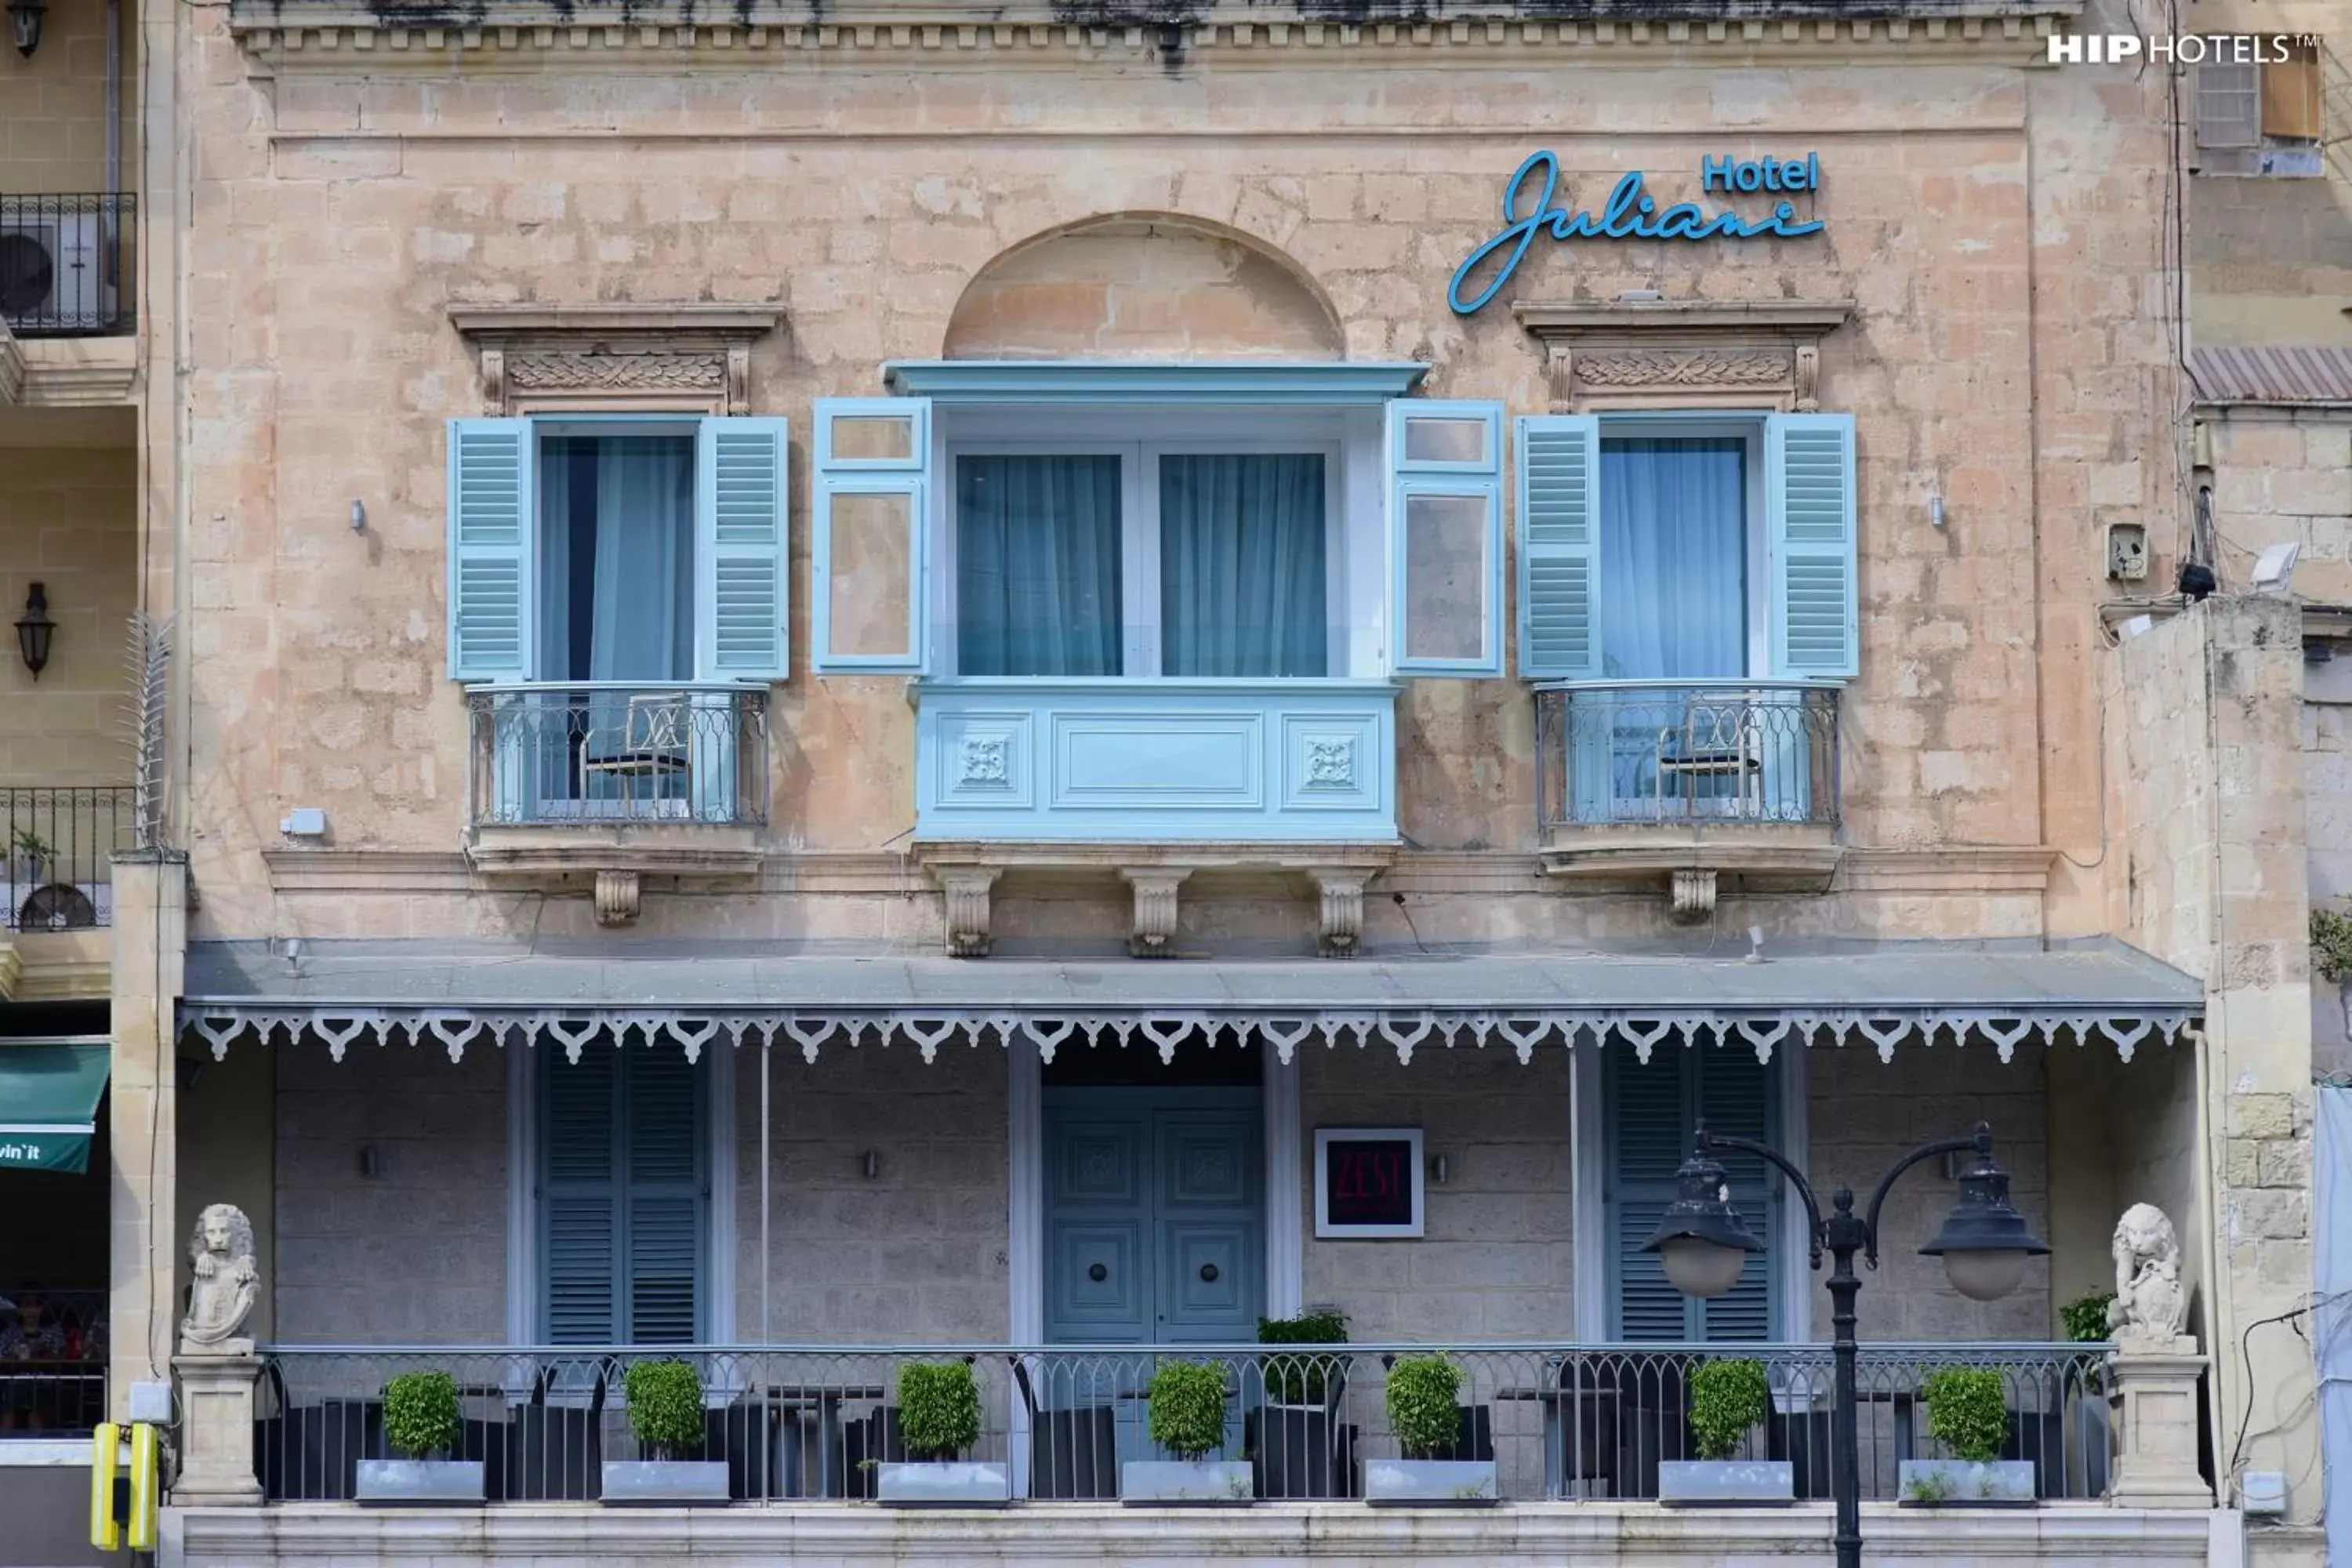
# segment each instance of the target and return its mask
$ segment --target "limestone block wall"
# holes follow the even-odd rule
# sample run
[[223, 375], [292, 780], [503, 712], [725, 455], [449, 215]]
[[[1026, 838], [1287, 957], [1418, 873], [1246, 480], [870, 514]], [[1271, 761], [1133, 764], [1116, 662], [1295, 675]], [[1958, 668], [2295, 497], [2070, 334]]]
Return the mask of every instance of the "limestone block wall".
[[[1993, 47], [1911, 56], [1895, 70], [1828, 48], [1804, 62], [1721, 60], [1673, 73], [1612, 68], [1589, 51], [1482, 56], [1475, 93], [1433, 56], [1198, 53], [1170, 59], [975, 45], [971, 61], [840, 63], [801, 50], [695, 54], [691, 70], [608, 72], [596, 50], [560, 49], [546, 72], [461, 72], [433, 52], [292, 52], [264, 90], [219, 12], [190, 10], [186, 92], [199, 176], [188, 248], [195, 431], [188, 454], [188, 564], [204, 614], [190, 631], [205, 933], [248, 934], [271, 925], [276, 894], [260, 858], [286, 806], [323, 806], [344, 849], [451, 852], [462, 833], [463, 721], [442, 650], [444, 421], [482, 410], [471, 356], [445, 319], [449, 301], [772, 300], [789, 324], [752, 351], [751, 405], [793, 417], [803, 479], [813, 399], [879, 391], [882, 360], [941, 354], [965, 289], [992, 258], [1048, 231], [1121, 214], [1173, 214], [1286, 258], [1329, 300], [1349, 357], [1429, 360], [1428, 394], [1548, 406], [1539, 348], [1499, 305], [1465, 320], [1444, 307], [1453, 267], [1497, 227], [1503, 181], [1534, 144], [1554, 146], [1571, 190], [1592, 198], [1631, 166], [1681, 187], [1705, 156], [1824, 140], [1823, 235], [1802, 242], [1538, 246], [1517, 275], [1513, 299], [1850, 297], [1855, 316], [1822, 346], [1822, 405], [1859, 412], [1864, 672], [1849, 692], [1845, 809], [1853, 843], [1906, 848], [2063, 842], [2096, 853], [2084, 628], [2059, 606], [2095, 593], [2099, 523], [2162, 508], [2175, 492], [2172, 457], [2145, 434], [2169, 417], [2176, 375], [2162, 325], [2143, 311], [2159, 258], [2152, 99], [2092, 73], [2024, 71]], [[806, 564], [794, 563], [796, 672], [774, 698], [776, 838], [794, 851], [873, 853], [911, 822], [912, 717], [897, 679], [814, 679], [805, 670]], [[1442, 851], [1526, 850], [1534, 836], [1532, 704], [1513, 682], [1411, 682], [1400, 712], [1401, 824], [1413, 843]], [[333, 525], [356, 496], [369, 508], [367, 536]], [[446, 930], [499, 913], [450, 909]]]
[[[26, 59], [13, 47], [0, 49], [0, 195], [55, 193], [95, 193], [106, 190], [106, 75], [107, 0], [51, 0], [36, 53]], [[122, 79], [121, 97], [121, 151], [127, 184], [135, 167], [139, 68], [136, 47], [140, 28], [135, 7], [125, 5], [120, 21]]]
[[[2194, 1062], [2199, 1115], [2194, 1130], [2152, 1119], [2134, 1152], [2145, 1195], [2170, 1211], [2184, 1237], [2184, 1279], [2197, 1293], [2197, 1323], [2214, 1355], [2216, 1426], [2223, 1452], [2238, 1452], [2249, 1468], [2285, 1471], [2294, 1519], [2315, 1518], [2319, 1506], [2317, 1436], [2309, 1415], [2313, 1372], [2305, 1341], [2273, 1329], [2246, 1334], [2253, 1323], [2305, 1306], [2311, 1288], [2312, 1035], [2306, 921], [2309, 903], [2301, 608], [2281, 598], [2215, 597], [2124, 644], [2106, 661], [2108, 773], [2121, 873], [2116, 926], [2146, 950], [2207, 980], [2210, 996], [2205, 1036]], [[2192, 1175], [2180, 1155], [2189, 1149], [2200, 1162]]]
[[[22, 616], [30, 583], [43, 583], [56, 627], [50, 661], [37, 680], [16, 655], [13, 631], [0, 668], [0, 787], [127, 783], [131, 758], [122, 726], [126, 689], [125, 628], [138, 592], [137, 471], [127, 417], [121, 422], [120, 446], [0, 445], [0, 622]], [[25, 426], [24, 436], [34, 439], [48, 419]]]
[[[1303, 1300], [1345, 1310], [1356, 1340], [1412, 1342], [1431, 1339], [1522, 1341], [1559, 1338], [1575, 1325], [1571, 1149], [1568, 1053], [1542, 1050], [1524, 1068], [1508, 1049], [1422, 1051], [1404, 1067], [1391, 1053], [1307, 1047], [1300, 1055], [1305, 1252]], [[1317, 1240], [1313, 1235], [1313, 1130], [1346, 1126], [1420, 1126], [1426, 1154], [1447, 1156], [1448, 1181], [1426, 1184], [1424, 1236], [1417, 1240]]]
[[[1003, 1051], [947, 1048], [928, 1067], [910, 1047], [829, 1052], [814, 1065], [789, 1048], [770, 1053], [770, 1337], [783, 1342], [1004, 1342], [1008, 1332], [1006, 1068]], [[761, 1337], [759, 1195], [761, 1170], [759, 1055], [747, 1049], [737, 1059], [738, 1337], [748, 1342]], [[869, 1150], [879, 1156], [878, 1174], [866, 1179], [861, 1160]]]
[[[473, 1051], [457, 1065], [435, 1049], [357, 1049], [338, 1064], [321, 1048], [277, 1049], [275, 1330], [282, 1342], [503, 1342], [506, 1337], [507, 1100], [509, 1063], [499, 1051]], [[360, 1150], [373, 1145], [383, 1162], [381, 1175], [362, 1174]]]
[[2352, 416], [2342, 411], [2227, 405], [2199, 410], [2211, 447], [2210, 486], [2224, 582], [2245, 583], [2259, 552], [2273, 543], [2295, 542], [2302, 546], [2294, 581], [2294, 592], [2317, 604], [2352, 603]]

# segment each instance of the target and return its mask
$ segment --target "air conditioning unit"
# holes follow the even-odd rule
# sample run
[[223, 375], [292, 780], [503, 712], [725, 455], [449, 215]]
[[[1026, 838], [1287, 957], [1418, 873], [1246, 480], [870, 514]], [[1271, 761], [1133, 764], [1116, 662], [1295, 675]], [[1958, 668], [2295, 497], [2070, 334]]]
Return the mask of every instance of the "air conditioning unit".
[[66, 331], [97, 331], [113, 323], [118, 289], [109, 275], [106, 216], [97, 213], [41, 213], [37, 211], [0, 216], [0, 313], [18, 333]]

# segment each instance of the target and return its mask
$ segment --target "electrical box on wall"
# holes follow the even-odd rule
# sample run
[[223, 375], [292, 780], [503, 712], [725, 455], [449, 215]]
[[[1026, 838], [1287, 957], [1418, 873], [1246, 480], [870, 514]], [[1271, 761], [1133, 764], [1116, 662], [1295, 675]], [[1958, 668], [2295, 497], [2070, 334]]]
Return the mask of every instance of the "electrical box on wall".
[[2111, 579], [2120, 581], [2141, 581], [2148, 577], [2150, 569], [2146, 528], [2137, 524], [2114, 524], [2106, 530], [2106, 575]]

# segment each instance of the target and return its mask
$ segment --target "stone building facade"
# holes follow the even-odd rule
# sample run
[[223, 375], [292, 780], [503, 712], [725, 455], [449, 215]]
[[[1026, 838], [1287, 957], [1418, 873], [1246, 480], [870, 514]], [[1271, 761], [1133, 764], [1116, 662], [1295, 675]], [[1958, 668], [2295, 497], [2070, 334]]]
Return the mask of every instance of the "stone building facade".
[[[2110, 1283], [2116, 1215], [2144, 1199], [2172, 1214], [2210, 1368], [2205, 1450], [2288, 1473], [2293, 1519], [2315, 1515], [2315, 1436], [2287, 1420], [2310, 1373], [2273, 1345], [2249, 1376], [2218, 1347], [2309, 1278], [2307, 1047], [2272, 1026], [2307, 989], [2296, 914], [2240, 909], [2232, 859], [2286, 830], [2301, 788], [2223, 765], [2281, 713], [2205, 702], [2207, 656], [2284, 690], [2219, 607], [2110, 649], [2102, 631], [2111, 531], [2142, 529], [2158, 584], [2180, 564], [2195, 475], [2164, 190], [2173, 100], [2163, 79], [2046, 63], [2053, 33], [2129, 28], [2122, 5], [1505, 5], [1454, 17], [1296, 12], [566, 12], [242, 4], [148, 16], [147, 98], [187, 151], [147, 153], [143, 199], [179, 216], [142, 346], [174, 374], [145, 409], [143, 602], [178, 613], [169, 843], [117, 893], [114, 1159], [157, 1216], [232, 1198], [255, 1219], [267, 1343], [518, 1347], [563, 1337], [549, 1194], [581, 1063], [682, 1058], [695, 1071], [689, 1341], [763, 1345], [1062, 1343], [1059, 1270], [1093, 1264], [1058, 1151], [1121, 1117], [1223, 1116], [1246, 1170], [1220, 1326], [1328, 1307], [1365, 1342], [1466, 1347], [1639, 1342], [1633, 1239], [1664, 1199], [1628, 1149], [1647, 1104], [1677, 1157], [1695, 1113], [1761, 1134], [1821, 1184], [1867, 1187], [1906, 1148], [1990, 1121], [2018, 1205], [2053, 1249], [2001, 1302], [1968, 1301], [1920, 1255], [1950, 1199], [1930, 1165], [1895, 1190], [1861, 1328], [1873, 1342], [2053, 1342], [2062, 1307]], [[971, 574], [988, 462], [1117, 459], [1129, 573], [1175, 579], [1173, 460], [1270, 453], [1319, 464], [1327, 637], [1278, 675], [1178, 668], [1178, 603], [1123, 580], [1116, 669], [982, 671]], [[696, 446], [691, 584], [665, 670], [613, 675], [550, 626], [548, 605], [636, 636], [662, 590], [639, 577], [622, 616], [527, 545], [586, 519], [553, 475], [612, 434]], [[1742, 621], [1724, 669], [1646, 665], [1601, 642], [1649, 583], [1581, 486], [1694, 442], [1735, 465], [1738, 589], [1640, 613]], [[1319, 1131], [1412, 1131], [1416, 1237], [1318, 1235]], [[1810, 1342], [1829, 1331], [1795, 1206], [1743, 1165], [1741, 1204], [1778, 1259], [1738, 1331], [1692, 1308], [1693, 1337]], [[165, 1356], [178, 1218], [115, 1235], [117, 1400]], [[2071, 1560], [2190, 1552], [2189, 1523], [2121, 1509]], [[1654, 198], [1754, 232], [1627, 238], [1609, 203]], [[189, 1556], [250, 1554], [236, 1525], [191, 1517]], [[2212, 828], [2203, 808], [2252, 791], [2261, 814]], [[2170, 740], [2193, 706], [2213, 745]]]

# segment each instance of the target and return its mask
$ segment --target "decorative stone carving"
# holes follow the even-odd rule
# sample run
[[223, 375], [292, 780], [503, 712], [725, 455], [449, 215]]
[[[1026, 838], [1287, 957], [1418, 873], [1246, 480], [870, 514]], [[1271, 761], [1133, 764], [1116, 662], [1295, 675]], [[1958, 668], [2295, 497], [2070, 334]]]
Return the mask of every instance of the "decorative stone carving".
[[1717, 870], [1705, 868], [1677, 868], [1670, 872], [1670, 911], [1673, 919], [1681, 923], [1701, 923], [1711, 918], [1717, 903], [1718, 876]]
[[504, 356], [505, 384], [510, 389], [530, 391], [649, 390], [724, 392], [726, 384], [726, 364], [722, 353], [528, 353]]
[[1190, 872], [1184, 869], [1122, 868], [1120, 875], [1133, 889], [1133, 922], [1129, 952], [1136, 957], [1165, 957], [1172, 953], [1178, 921], [1178, 889]]
[[1584, 354], [1575, 360], [1575, 376], [1588, 384], [1614, 387], [1646, 386], [1685, 387], [1697, 385], [1748, 386], [1783, 384], [1791, 380], [1791, 361], [1786, 352], [1704, 352], [1635, 351]]
[[612, 928], [634, 924], [641, 912], [641, 889], [639, 874], [634, 870], [617, 869], [600, 869], [596, 873], [593, 899], [593, 918], [599, 926]]
[[935, 868], [934, 874], [942, 888], [945, 904], [945, 937], [949, 955], [962, 958], [986, 958], [992, 944], [991, 895], [992, 885], [1000, 874], [996, 868]]
[[1311, 787], [1350, 789], [1357, 784], [1356, 742], [1349, 737], [1309, 740], [1307, 744], [1307, 786]]
[[181, 1324], [181, 1353], [185, 1356], [251, 1354], [253, 1342], [238, 1336], [253, 1309], [258, 1289], [254, 1234], [248, 1217], [235, 1205], [217, 1204], [205, 1207], [199, 1215], [188, 1247], [194, 1277], [187, 1312]]
[[1318, 869], [1307, 873], [1318, 892], [1319, 903], [1318, 952], [1325, 957], [1353, 957], [1358, 952], [1363, 926], [1364, 889], [1370, 875], [1357, 868]]
[[2116, 1299], [2108, 1307], [2108, 1322], [2119, 1347], [2168, 1353], [2193, 1352], [2196, 1342], [2183, 1334], [2188, 1300], [2180, 1278], [2179, 1249], [2173, 1222], [2156, 1206], [2140, 1202], [2126, 1210], [2116, 1226], [2112, 1242], [2116, 1271]]
[[1007, 784], [1010, 777], [1010, 740], [1003, 736], [966, 736], [960, 741], [957, 750], [959, 783], [966, 785]]

